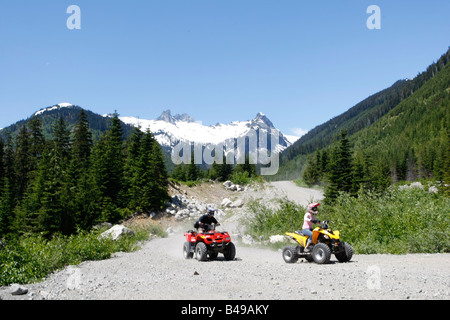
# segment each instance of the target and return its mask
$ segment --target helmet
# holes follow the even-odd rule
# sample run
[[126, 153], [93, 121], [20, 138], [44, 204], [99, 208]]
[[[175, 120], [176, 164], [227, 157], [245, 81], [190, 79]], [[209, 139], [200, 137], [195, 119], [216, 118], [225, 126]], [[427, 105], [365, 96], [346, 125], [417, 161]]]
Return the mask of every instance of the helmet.
[[207, 214], [210, 215], [214, 216], [214, 215], [216, 211], [214, 208], [208, 208], [207, 210]]
[[308, 205], [308, 212], [313, 214], [316, 215], [318, 211], [318, 207], [320, 206], [320, 203], [312, 203]]

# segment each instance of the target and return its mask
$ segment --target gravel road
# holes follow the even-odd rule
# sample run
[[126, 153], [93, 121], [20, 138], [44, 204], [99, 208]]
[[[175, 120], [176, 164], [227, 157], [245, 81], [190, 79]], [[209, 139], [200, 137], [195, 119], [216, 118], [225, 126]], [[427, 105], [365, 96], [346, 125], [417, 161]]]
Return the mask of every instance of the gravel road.
[[[333, 256], [330, 265], [319, 265], [301, 260], [295, 264], [286, 264], [283, 260], [280, 251], [246, 246], [235, 240], [237, 252], [235, 261], [225, 261], [220, 254], [217, 261], [201, 262], [183, 259], [182, 246], [184, 242], [183, 229], [165, 238], [154, 239], [145, 243], [140, 251], [129, 253], [118, 253], [112, 259], [101, 261], [89, 261], [76, 266], [70, 266], [51, 275], [41, 283], [25, 285], [29, 293], [21, 296], [11, 296], [10, 287], [0, 288], [0, 299], [7, 300], [159, 300], [277, 300], [329, 299], [334, 300], [371, 299], [419, 299], [446, 300], [450, 299], [450, 254], [378, 255], [354, 255], [350, 263], [339, 263]], [[225, 229], [227, 224], [225, 219], [222, 224]]]

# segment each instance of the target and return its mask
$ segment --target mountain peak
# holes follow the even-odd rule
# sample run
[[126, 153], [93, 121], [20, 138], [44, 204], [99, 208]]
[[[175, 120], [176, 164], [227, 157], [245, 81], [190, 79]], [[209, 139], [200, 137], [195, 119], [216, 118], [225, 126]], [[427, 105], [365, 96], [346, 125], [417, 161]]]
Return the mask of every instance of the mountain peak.
[[38, 111], [34, 114], [36, 116], [48, 111], [57, 110], [64, 108], [73, 107], [74, 105], [70, 103], [60, 103], [46, 108], [44, 108]]
[[172, 117], [171, 110], [169, 109], [163, 112], [160, 117], [159, 117], [155, 120], [163, 121], [174, 124], [178, 121], [187, 122], [195, 122], [195, 119], [188, 115], [189, 114], [184, 113], [180, 115], [181, 114], [177, 114], [173, 116]]
[[261, 112], [260, 111], [252, 121], [252, 125], [258, 125], [263, 127], [267, 129], [268, 128], [273, 129], [271, 128], [275, 128], [272, 122], [268, 119], [266, 115]]

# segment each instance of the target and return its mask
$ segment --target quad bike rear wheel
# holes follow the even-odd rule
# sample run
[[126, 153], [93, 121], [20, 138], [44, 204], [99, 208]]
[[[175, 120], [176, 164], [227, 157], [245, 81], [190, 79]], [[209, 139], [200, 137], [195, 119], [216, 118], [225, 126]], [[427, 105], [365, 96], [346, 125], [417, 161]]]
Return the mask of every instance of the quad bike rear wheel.
[[323, 243], [319, 243], [314, 246], [314, 247], [312, 251], [312, 256], [314, 261], [318, 264], [326, 264], [330, 262], [331, 255], [331, 251], [329, 247], [325, 244]]
[[283, 256], [284, 261], [287, 263], [295, 263], [297, 262], [299, 257], [298, 256], [296, 252], [296, 247], [294, 246], [288, 246], [286, 247], [285, 247], [282, 254]]

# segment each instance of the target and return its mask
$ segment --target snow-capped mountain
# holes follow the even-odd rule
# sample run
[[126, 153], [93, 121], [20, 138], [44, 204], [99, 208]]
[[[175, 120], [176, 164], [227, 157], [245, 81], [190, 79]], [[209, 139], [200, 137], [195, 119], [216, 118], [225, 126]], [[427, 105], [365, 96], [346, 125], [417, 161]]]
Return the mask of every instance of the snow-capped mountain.
[[40, 110], [35, 113], [34, 112], [34, 116], [37, 116], [44, 113], [45, 112], [54, 110], [58, 110], [62, 108], [68, 108], [73, 107], [73, 105], [69, 103], [60, 103], [50, 107], [44, 108]]
[[[138, 126], [144, 131], [149, 128], [163, 148], [170, 150], [180, 142], [190, 142], [205, 145], [211, 144], [216, 145], [232, 139], [236, 139], [248, 135], [251, 130], [258, 134], [260, 130], [270, 135], [272, 131], [276, 129], [271, 121], [262, 113], [258, 113], [253, 120], [243, 121], [235, 121], [228, 124], [223, 124], [219, 123], [211, 126], [207, 126], [197, 121], [187, 114], [178, 115], [172, 115], [170, 110], [165, 110], [158, 119], [150, 120], [141, 119], [134, 117], [119, 117], [123, 122], [134, 126]], [[280, 132], [278, 145], [273, 150], [281, 152], [293, 143]], [[268, 141], [268, 148], [272, 147]]]

